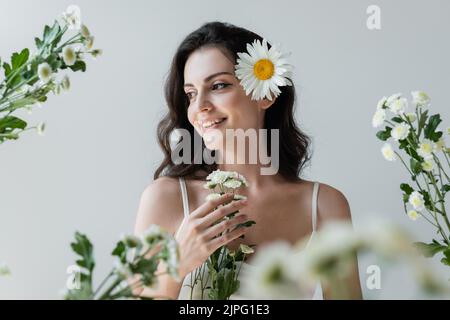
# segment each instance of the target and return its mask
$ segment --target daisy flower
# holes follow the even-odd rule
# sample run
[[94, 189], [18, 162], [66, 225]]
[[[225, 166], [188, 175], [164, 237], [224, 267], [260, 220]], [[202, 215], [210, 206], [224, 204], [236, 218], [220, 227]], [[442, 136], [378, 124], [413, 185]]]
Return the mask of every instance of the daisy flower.
[[403, 123], [397, 125], [392, 129], [391, 133], [391, 137], [395, 139], [397, 141], [406, 139], [409, 134], [409, 127], [407, 124]]
[[65, 46], [62, 51], [64, 63], [68, 66], [71, 66], [75, 64], [77, 58], [75, 50], [72, 46]]
[[414, 221], [418, 219], [419, 217], [419, 215], [417, 211], [415, 210], [409, 210], [408, 213], [407, 212], [409, 218]]
[[416, 191], [415, 191], [411, 193], [409, 199], [409, 203], [413, 206], [415, 210], [420, 211], [421, 211], [425, 208], [424, 203], [423, 195]]
[[396, 155], [390, 143], [385, 143], [382, 148], [381, 151], [384, 158], [389, 161], [395, 161], [396, 159]]
[[425, 106], [429, 105], [430, 101], [430, 99], [428, 95], [425, 92], [421, 91], [412, 91], [411, 94], [413, 98], [413, 104], [417, 106]]
[[43, 63], [41, 63], [38, 67], [38, 76], [40, 80], [44, 83], [46, 83], [50, 81], [52, 77], [52, 70], [49, 64], [45, 62]]
[[262, 45], [260, 40], [256, 40], [251, 44], [247, 44], [247, 52], [243, 52], [237, 53], [238, 57], [235, 73], [237, 78], [241, 80], [241, 84], [248, 95], [252, 93], [251, 100], [258, 100], [266, 98], [272, 101], [273, 96], [276, 97], [281, 93], [279, 87], [288, 85], [292, 87], [292, 82], [287, 78], [291, 75], [292, 65], [288, 64], [286, 59], [290, 53], [281, 53], [276, 46], [271, 46], [270, 51], [268, 48], [267, 40], [263, 38]]

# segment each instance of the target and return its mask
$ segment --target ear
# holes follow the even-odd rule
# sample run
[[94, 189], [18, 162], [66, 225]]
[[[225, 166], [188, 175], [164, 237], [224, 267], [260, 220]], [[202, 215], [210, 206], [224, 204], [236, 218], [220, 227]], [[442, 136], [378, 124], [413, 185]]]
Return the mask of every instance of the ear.
[[276, 101], [276, 97], [273, 97], [272, 100], [270, 100], [266, 98], [263, 99], [258, 101], [258, 107], [262, 109], [262, 110], [266, 110], [272, 106], [275, 102]]

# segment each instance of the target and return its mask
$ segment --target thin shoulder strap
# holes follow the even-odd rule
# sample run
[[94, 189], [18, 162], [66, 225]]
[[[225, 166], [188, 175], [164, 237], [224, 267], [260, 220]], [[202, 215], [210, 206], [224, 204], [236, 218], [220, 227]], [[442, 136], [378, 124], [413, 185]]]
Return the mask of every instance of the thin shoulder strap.
[[319, 186], [319, 182], [314, 182], [313, 192], [312, 197], [312, 229], [314, 233], [316, 231], [317, 217], [317, 199]]
[[182, 196], [183, 206], [184, 217], [190, 216], [189, 215], [189, 205], [188, 196], [185, 179], [183, 177], [179, 177], [180, 188]]

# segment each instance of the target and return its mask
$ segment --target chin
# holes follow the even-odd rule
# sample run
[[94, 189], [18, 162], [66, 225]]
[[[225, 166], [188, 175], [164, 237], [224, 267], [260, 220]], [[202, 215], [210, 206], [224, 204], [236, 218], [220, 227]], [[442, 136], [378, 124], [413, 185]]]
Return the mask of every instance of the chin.
[[215, 150], [222, 149], [223, 147], [225, 133], [220, 130], [215, 129], [211, 129], [205, 132], [204, 132], [202, 137], [206, 147], [210, 150]]

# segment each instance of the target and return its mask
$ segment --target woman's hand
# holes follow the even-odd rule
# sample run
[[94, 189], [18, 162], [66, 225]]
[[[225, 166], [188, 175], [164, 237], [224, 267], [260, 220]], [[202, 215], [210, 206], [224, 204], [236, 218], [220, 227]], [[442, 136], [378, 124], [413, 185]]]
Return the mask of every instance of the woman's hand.
[[[178, 233], [176, 239], [179, 245], [180, 255], [179, 275], [183, 278], [190, 272], [203, 264], [214, 251], [246, 233], [248, 229], [246, 227], [234, 228], [239, 224], [246, 222], [249, 218], [244, 214], [235, 215], [233, 218], [217, 223], [215, 223], [228, 215], [246, 206], [247, 200], [232, 201], [234, 196], [231, 194], [226, 194], [216, 199], [210, 200], [203, 204], [191, 213], [185, 220]], [[218, 206], [228, 202], [231, 202], [223, 206]], [[224, 232], [230, 229], [233, 230], [229, 232]], [[222, 233], [221, 237], [216, 237]]]

